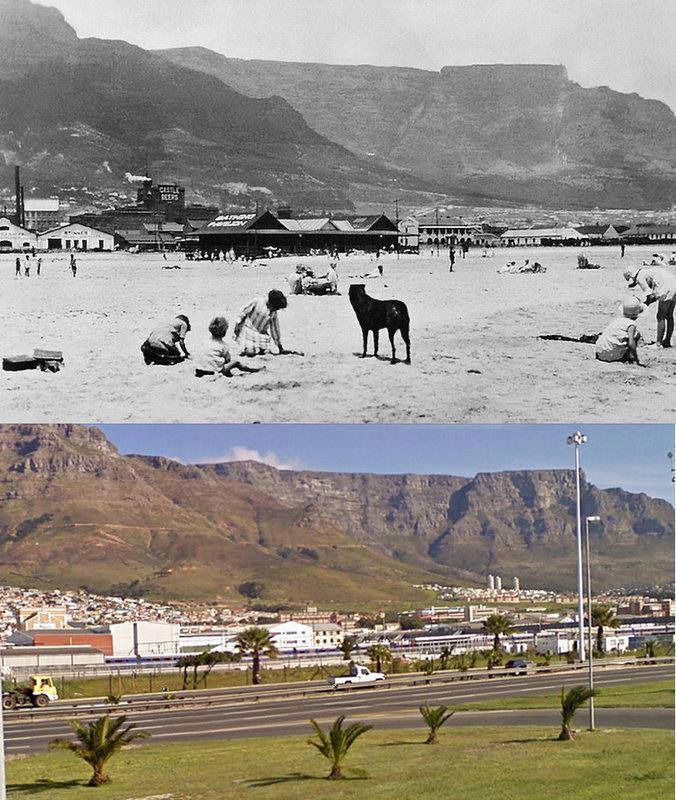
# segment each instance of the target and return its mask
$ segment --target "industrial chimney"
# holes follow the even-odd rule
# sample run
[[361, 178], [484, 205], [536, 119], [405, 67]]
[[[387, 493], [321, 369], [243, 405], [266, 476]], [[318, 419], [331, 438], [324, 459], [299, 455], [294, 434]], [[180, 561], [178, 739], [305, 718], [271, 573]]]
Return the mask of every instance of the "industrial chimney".
[[23, 226], [23, 216], [22, 189], [20, 179], [20, 167], [15, 164], [15, 221], [18, 226]]

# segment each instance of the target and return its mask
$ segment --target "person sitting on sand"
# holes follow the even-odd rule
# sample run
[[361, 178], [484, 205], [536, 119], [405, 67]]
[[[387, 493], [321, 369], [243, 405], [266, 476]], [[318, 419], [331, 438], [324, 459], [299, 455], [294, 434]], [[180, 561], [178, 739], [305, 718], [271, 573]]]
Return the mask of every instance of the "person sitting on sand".
[[268, 294], [267, 298], [259, 297], [251, 301], [240, 313], [234, 328], [234, 337], [241, 347], [241, 355], [254, 356], [272, 352], [273, 343], [278, 349], [280, 355], [286, 353], [281, 342], [281, 335], [278, 318], [278, 311], [287, 307], [287, 299], [281, 291], [273, 289]]
[[191, 329], [188, 317], [184, 315], [179, 315], [168, 321], [160, 323], [155, 327], [141, 347], [141, 351], [146, 364], [173, 365], [178, 364], [190, 356], [185, 344], [185, 337]]
[[625, 270], [624, 277], [629, 283], [629, 288], [638, 287], [646, 293], [644, 301], [647, 306], [657, 301], [657, 345], [666, 348], [671, 347], [671, 339], [674, 327], [674, 314], [676, 306], [676, 275], [669, 271], [659, 267], [649, 266], [631, 270]]
[[301, 264], [297, 264], [294, 272], [289, 275], [286, 279], [290, 288], [290, 293], [295, 295], [303, 293], [303, 279], [306, 273], [306, 268]]
[[636, 325], [636, 320], [645, 308], [638, 298], [633, 297], [624, 301], [622, 309], [622, 315], [614, 318], [600, 335], [596, 343], [596, 359], [606, 362], [639, 363], [637, 352], [637, 346], [641, 337]]
[[231, 378], [233, 369], [238, 369], [244, 372], [256, 373], [260, 371], [266, 367], [250, 367], [242, 364], [240, 360], [232, 357], [227, 345], [224, 340], [230, 325], [225, 317], [216, 317], [211, 322], [209, 326], [210, 337], [197, 358], [195, 372], [196, 377], [224, 375]]
[[338, 283], [338, 277], [335, 264], [331, 263], [326, 273], [322, 275], [315, 275], [313, 271], [308, 270], [306, 276], [302, 282], [303, 292], [307, 294], [332, 294], [337, 293]]

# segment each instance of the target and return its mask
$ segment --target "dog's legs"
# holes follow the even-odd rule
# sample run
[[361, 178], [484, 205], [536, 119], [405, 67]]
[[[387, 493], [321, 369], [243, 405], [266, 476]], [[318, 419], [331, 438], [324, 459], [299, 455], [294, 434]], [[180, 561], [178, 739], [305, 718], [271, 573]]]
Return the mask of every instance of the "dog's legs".
[[402, 325], [401, 331], [402, 337], [405, 343], [407, 356], [406, 357], [406, 364], [411, 364], [410, 351], [410, 345], [409, 328], [408, 324]]
[[368, 330], [366, 327], [362, 327], [363, 345], [362, 359], [363, 358], [365, 358], [367, 353], [367, 348]]
[[378, 329], [373, 330], [374, 348], [374, 355], [376, 358], [378, 354], [379, 342], [379, 333]]
[[394, 341], [394, 337], [396, 332], [396, 328], [390, 327], [389, 326], [388, 331], [392, 351], [391, 364], [396, 364], [396, 353]]

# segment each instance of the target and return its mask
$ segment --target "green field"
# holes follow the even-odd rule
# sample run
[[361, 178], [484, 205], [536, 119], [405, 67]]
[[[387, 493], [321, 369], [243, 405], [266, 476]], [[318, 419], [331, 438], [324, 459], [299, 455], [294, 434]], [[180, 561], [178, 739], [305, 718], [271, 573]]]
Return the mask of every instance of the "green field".
[[[630, 685], [607, 687], [601, 687], [595, 701], [596, 707], [611, 708], [641, 708], [674, 707], [674, 680], [664, 680]], [[560, 692], [541, 695], [525, 696], [461, 704], [463, 705], [453, 706], [459, 710], [490, 710], [556, 708], [560, 708]]]
[[369, 732], [354, 745], [345, 766], [366, 770], [367, 778], [349, 777], [342, 781], [326, 782], [327, 762], [300, 737], [142, 746], [124, 751], [109, 766], [113, 784], [95, 789], [86, 787], [88, 768], [70, 754], [59, 752], [8, 761], [9, 796], [12, 800], [37, 796], [52, 800], [156, 800], [223, 800], [247, 798], [258, 800], [323, 800], [332, 798], [370, 800], [496, 800], [569, 800], [574, 797], [586, 800], [671, 800], [674, 794], [673, 737], [671, 731], [641, 730], [607, 730], [579, 734], [576, 742], [556, 742], [557, 729], [544, 727], [452, 728], [452, 719], [436, 746], [423, 745], [423, 730]]

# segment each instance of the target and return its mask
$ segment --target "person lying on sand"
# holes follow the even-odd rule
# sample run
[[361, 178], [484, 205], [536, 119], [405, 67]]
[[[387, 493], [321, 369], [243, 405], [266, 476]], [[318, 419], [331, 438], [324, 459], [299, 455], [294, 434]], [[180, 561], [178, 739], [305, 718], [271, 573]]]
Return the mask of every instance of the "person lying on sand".
[[596, 359], [605, 362], [619, 362], [640, 364], [637, 353], [637, 346], [641, 337], [636, 326], [636, 320], [645, 308], [638, 298], [633, 297], [624, 301], [622, 309], [622, 315], [614, 318], [601, 334], [596, 344]]
[[645, 266], [665, 266], [667, 263], [667, 261], [663, 255], [659, 253], [653, 253], [649, 262], [645, 260], [641, 263]]
[[179, 315], [171, 320], [160, 323], [155, 327], [141, 347], [141, 351], [146, 364], [174, 365], [181, 362], [190, 356], [185, 344], [185, 337], [191, 329], [188, 317], [184, 315]]
[[669, 271], [660, 267], [649, 266], [631, 270], [625, 270], [624, 277], [629, 283], [629, 288], [638, 287], [646, 293], [644, 301], [647, 306], [657, 301], [657, 345], [666, 348], [671, 347], [671, 339], [674, 327], [674, 314], [676, 306], [676, 275]]
[[201, 351], [196, 361], [195, 372], [196, 377], [224, 375], [231, 378], [233, 369], [238, 369], [244, 372], [254, 373], [263, 370], [264, 366], [256, 368], [247, 366], [237, 359], [231, 357], [227, 344], [223, 341], [230, 325], [225, 317], [216, 317], [211, 322], [209, 326], [210, 337]]
[[519, 274], [542, 273], [546, 272], [546, 267], [544, 267], [538, 262], [530, 263], [529, 259], [525, 259], [524, 264], [519, 266], [514, 262], [508, 262], [504, 267], [498, 268], [497, 273], [500, 274]]
[[384, 278], [384, 274], [382, 265], [377, 265], [376, 271], [362, 274], [353, 275], [349, 275], [350, 278], [371, 279], [375, 279]]
[[268, 294], [267, 298], [259, 297], [254, 299], [241, 311], [234, 328], [234, 337], [241, 347], [241, 355], [254, 356], [273, 352], [272, 348], [273, 344], [277, 347], [279, 354], [289, 354], [293, 352], [284, 349], [281, 342], [281, 335], [278, 318], [278, 311], [287, 307], [287, 299], [281, 291], [273, 289]]

